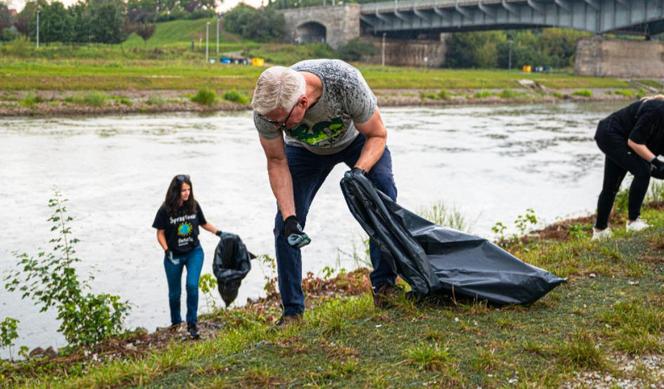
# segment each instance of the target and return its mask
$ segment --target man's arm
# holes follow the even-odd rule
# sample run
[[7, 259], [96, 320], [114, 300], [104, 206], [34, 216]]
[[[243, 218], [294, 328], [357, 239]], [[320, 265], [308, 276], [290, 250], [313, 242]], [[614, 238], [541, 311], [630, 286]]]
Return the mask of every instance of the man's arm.
[[268, 174], [271, 187], [284, 220], [290, 216], [295, 215], [294, 198], [293, 193], [292, 180], [285, 152], [284, 140], [281, 136], [273, 139], [267, 139], [259, 135], [261, 145], [266, 155]]
[[376, 106], [376, 109], [368, 121], [360, 124], [355, 123], [355, 128], [367, 138], [361, 152], [360, 156], [354, 167], [359, 168], [367, 172], [370, 171], [377, 162], [382, 156], [386, 145], [387, 133], [378, 108]]
[[640, 157], [649, 162], [652, 162], [655, 157], [656, 157], [654, 153], [653, 154], [646, 145], [637, 143], [632, 140], [633, 139], [628, 139], [628, 146], [637, 153]]

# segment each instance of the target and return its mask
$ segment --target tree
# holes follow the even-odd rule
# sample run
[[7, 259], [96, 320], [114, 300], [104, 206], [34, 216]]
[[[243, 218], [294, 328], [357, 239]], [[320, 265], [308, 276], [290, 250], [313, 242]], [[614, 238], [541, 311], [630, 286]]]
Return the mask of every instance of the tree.
[[447, 41], [446, 65], [457, 68], [494, 68], [498, 66], [498, 49], [499, 45], [507, 41], [505, 32], [501, 31], [489, 31], [483, 32], [453, 33]]
[[156, 27], [154, 23], [140, 23], [135, 26], [134, 32], [141, 37], [144, 41], [145, 42], [154, 34]]
[[86, 4], [81, 2], [71, 6], [67, 10], [72, 21], [71, 42], [81, 42], [79, 43], [89, 42], [92, 40]]
[[87, 6], [87, 15], [90, 37], [93, 42], [102, 43], [119, 43], [125, 40], [127, 36], [125, 25], [126, 5], [123, 1], [109, 0], [89, 0]]
[[12, 26], [12, 17], [10, 13], [9, 14], [9, 10], [8, 5], [1, 1], [0, 2], [0, 32], [4, 31], [3, 30]]
[[34, 39], [36, 30], [36, 16], [37, 10], [44, 7], [48, 5], [45, 0], [31, 0], [27, 1], [24, 7], [18, 15], [14, 24], [18, 31], [22, 34], [29, 37], [30, 39]]
[[44, 42], [70, 42], [73, 35], [73, 20], [70, 14], [62, 3], [58, 1], [54, 1], [54, 2], [43, 7], [40, 12], [40, 40]]
[[285, 20], [283, 15], [270, 8], [265, 8], [257, 9], [241, 3], [228, 12], [224, 17], [224, 28], [230, 32], [240, 34], [243, 38], [261, 41], [265, 41], [281, 39], [285, 33]]

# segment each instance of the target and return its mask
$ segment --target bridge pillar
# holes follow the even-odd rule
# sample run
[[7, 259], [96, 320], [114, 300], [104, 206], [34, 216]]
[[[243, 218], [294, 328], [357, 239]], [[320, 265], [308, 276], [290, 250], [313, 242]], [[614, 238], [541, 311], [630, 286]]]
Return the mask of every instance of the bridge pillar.
[[656, 41], [608, 40], [596, 37], [579, 40], [577, 44], [575, 58], [575, 73], [579, 75], [620, 77], [627, 78], [664, 78], [664, 43]]
[[[442, 36], [440, 40], [422, 39], [413, 40], [395, 39], [385, 39], [385, 65], [398, 66], [427, 67], [441, 67], [444, 63], [446, 51], [446, 43]], [[370, 42], [376, 50], [373, 56], [363, 57], [363, 60], [369, 63], [378, 64], [382, 64], [382, 38], [378, 37], [362, 37], [363, 41]]]
[[287, 34], [288, 40], [295, 43], [320, 42], [327, 42], [332, 48], [336, 49], [351, 40], [360, 36], [360, 4], [348, 4], [341, 6], [328, 6], [306, 7], [287, 9], [278, 11], [283, 14], [286, 22]]

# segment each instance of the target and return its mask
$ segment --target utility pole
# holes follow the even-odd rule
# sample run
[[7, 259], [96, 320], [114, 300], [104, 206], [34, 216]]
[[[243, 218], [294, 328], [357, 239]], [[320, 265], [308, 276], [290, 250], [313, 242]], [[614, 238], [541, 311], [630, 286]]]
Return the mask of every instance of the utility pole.
[[513, 40], [510, 38], [508, 41], [508, 49], [509, 47], [508, 54], [508, 70], [511, 70], [512, 66], [512, 48]]
[[36, 47], [39, 48], [39, 44], [40, 44], [39, 40], [40, 34], [40, 12], [41, 11], [37, 10], [36, 19]]
[[207, 22], [206, 25], [206, 46], [205, 51], [206, 59], [206, 63], [209, 63], [209, 51], [208, 47], [209, 39], [209, 28], [210, 22]]
[[216, 31], [217, 35], [216, 36], [216, 50], [217, 60], [219, 57], [219, 50], [220, 32], [220, 20], [219, 16], [217, 16], [217, 20]]
[[386, 35], [385, 31], [382, 35], [382, 53], [381, 55], [382, 59], [381, 63], [384, 68], [385, 64], [385, 53]]

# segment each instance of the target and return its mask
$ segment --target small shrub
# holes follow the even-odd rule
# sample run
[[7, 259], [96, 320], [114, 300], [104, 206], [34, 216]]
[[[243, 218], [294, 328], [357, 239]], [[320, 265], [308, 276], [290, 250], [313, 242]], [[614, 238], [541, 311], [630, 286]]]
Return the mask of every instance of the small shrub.
[[500, 98], [506, 99], [510, 99], [522, 97], [525, 95], [523, 92], [515, 91], [511, 89], [503, 89], [499, 95]]
[[436, 93], [428, 92], [420, 92], [420, 99], [423, 100], [429, 99], [432, 100], [436, 100], [438, 99], [438, 95]]
[[132, 106], [133, 105], [132, 101], [128, 97], [122, 96], [115, 96], [114, 99], [116, 102], [122, 105], [128, 106]]
[[592, 97], [592, 91], [587, 89], [581, 89], [573, 92], [572, 95], [581, 97], [585, 97], [589, 98]]
[[633, 90], [629, 89], [617, 89], [613, 91], [614, 96], [615, 95], [618, 95], [628, 97], [634, 97], [635, 94]]
[[493, 92], [485, 90], [479, 90], [481, 91], [477, 91], [474, 95], [474, 97], [479, 99], [486, 98], [496, 95]]
[[204, 88], [199, 90], [192, 98], [191, 96], [191, 101], [199, 104], [204, 105], [210, 106], [214, 104], [217, 99], [216, 92], [212, 90]]
[[559, 92], [553, 92], [553, 96], [558, 99], [563, 99], [567, 98], [567, 95], [564, 94]]
[[72, 235], [69, 223], [74, 219], [67, 214], [65, 201], [57, 191], [53, 199], [49, 199], [49, 207], [53, 209], [53, 213], [49, 220], [52, 224], [51, 230], [57, 234], [50, 241], [53, 245], [50, 252], [40, 251], [35, 258], [25, 253], [17, 254], [19, 269], [9, 273], [5, 278], [5, 288], [11, 292], [20, 291], [23, 299], [30, 298], [42, 313], [54, 307], [60, 324], [58, 329], [72, 346], [94, 344], [110, 336], [118, 334], [122, 331], [124, 320], [129, 311], [129, 304], [118, 296], [107, 294], [95, 294], [90, 291], [90, 280], [80, 281], [75, 267], [81, 260], [75, 256], [75, 244], [79, 242]]
[[166, 102], [163, 98], [159, 97], [161, 96], [152, 95], [147, 99], [146, 104], [152, 106], [161, 106], [167, 103]]
[[235, 90], [231, 90], [226, 92], [223, 94], [223, 99], [229, 101], [237, 103], [244, 105], [248, 104], [249, 100], [249, 98], [245, 95]]
[[438, 92], [437, 97], [438, 98], [442, 100], [448, 100], [452, 98], [452, 94], [446, 90], [444, 89], [442, 89]]
[[199, 288], [203, 294], [205, 298], [206, 306], [209, 312], [211, 312], [217, 308], [216, 299], [215, 301], [214, 293], [216, 293], [218, 283], [216, 278], [210, 273], [205, 273], [200, 277], [199, 282]]
[[83, 96], [82, 103], [89, 106], [98, 107], [104, 106], [109, 98], [108, 95], [101, 92], [93, 91]]
[[37, 93], [29, 92], [24, 98], [20, 100], [19, 104], [25, 107], [32, 107], [37, 104], [42, 102], [43, 101], [41, 97], [36, 94]]
[[10, 317], [6, 317], [0, 324], [0, 348], [8, 348], [10, 355], [10, 359], [13, 359], [12, 353], [12, 349], [15, 341], [18, 337], [17, 325], [19, 321], [16, 319]]

